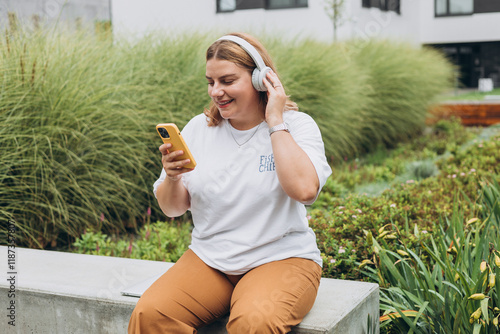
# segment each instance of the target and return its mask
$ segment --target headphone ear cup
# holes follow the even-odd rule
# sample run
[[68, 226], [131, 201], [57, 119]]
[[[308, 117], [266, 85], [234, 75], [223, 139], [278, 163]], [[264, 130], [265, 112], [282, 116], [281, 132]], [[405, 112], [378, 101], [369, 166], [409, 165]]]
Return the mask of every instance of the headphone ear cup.
[[261, 70], [257, 68], [255, 68], [252, 74], [252, 83], [254, 87], [257, 91], [267, 91], [267, 89], [263, 82], [263, 80], [267, 80], [266, 78], [266, 74], [272, 69], [268, 67], [266, 67]]
[[264, 86], [264, 90], [262, 90], [262, 85], [260, 79], [261, 75], [261, 71], [257, 68], [256, 67], [252, 73], [252, 83], [254, 88], [258, 91], [263, 91], [267, 90]]

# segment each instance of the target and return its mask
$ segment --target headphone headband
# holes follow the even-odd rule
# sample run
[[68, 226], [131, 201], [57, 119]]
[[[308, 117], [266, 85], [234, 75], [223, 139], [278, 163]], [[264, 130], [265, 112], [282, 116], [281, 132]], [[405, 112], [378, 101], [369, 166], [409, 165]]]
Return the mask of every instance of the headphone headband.
[[237, 44], [246, 51], [248, 55], [252, 58], [256, 66], [252, 73], [252, 83], [254, 88], [258, 91], [268, 91], [263, 81], [266, 80], [266, 74], [272, 69], [266, 66], [261, 56], [254, 46], [242, 38], [232, 35], [225, 35], [217, 40], [228, 40], [233, 42]]
[[242, 38], [232, 35], [226, 35], [222, 37], [217, 40], [228, 40], [233, 42], [237, 44], [245, 50], [251, 57], [254, 61], [258, 69], [261, 70], [265, 68], [266, 66], [262, 58], [259, 53], [255, 48], [255, 47]]

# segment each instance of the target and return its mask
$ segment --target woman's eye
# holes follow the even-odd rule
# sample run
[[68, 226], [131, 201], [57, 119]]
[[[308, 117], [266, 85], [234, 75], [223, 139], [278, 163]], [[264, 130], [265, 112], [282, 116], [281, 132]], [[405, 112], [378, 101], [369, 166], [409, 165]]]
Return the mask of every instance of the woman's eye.
[[[226, 85], [230, 85], [235, 81], [233, 80], [223, 80], [225, 81], [220, 81], [220, 84]], [[214, 84], [214, 82], [210, 81], [208, 83], [209, 86], [213, 86]]]

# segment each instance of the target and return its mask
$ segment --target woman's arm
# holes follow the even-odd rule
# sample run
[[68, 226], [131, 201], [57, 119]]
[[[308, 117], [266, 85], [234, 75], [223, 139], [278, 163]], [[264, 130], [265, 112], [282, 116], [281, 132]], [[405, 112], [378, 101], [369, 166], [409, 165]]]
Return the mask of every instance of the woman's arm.
[[[320, 183], [314, 165], [301, 147], [296, 143], [291, 134], [285, 131], [278, 131], [271, 134], [271, 139], [276, 169], [279, 181], [284, 191], [292, 198], [305, 204], [311, 204], [315, 199], [319, 190]], [[266, 121], [270, 127], [283, 123], [283, 114], [286, 101], [286, 95], [276, 74], [271, 71], [266, 75], [270, 81], [264, 80], [264, 83], [268, 89], [268, 103], [266, 109]]]
[[288, 132], [284, 131], [277, 131], [272, 134], [271, 138], [277, 175], [283, 190], [292, 198], [305, 204], [311, 204], [315, 199], [319, 190], [319, 181], [315, 167], [305, 152], [299, 146]]
[[163, 212], [169, 217], [175, 217], [184, 214], [190, 207], [190, 196], [182, 181], [182, 174], [193, 170], [191, 169], [183, 168], [189, 161], [189, 159], [179, 161], [175, 161], [175, 158], [183, 154], [183, 151], [176, 151], [169, 153], [168, 150], [171, 146], [171, 143], [161, 145], [159, 149], [162, 154], [162, 164], [166, 174], [166, 179], [157, 187], [156, 195], [159, 205]]

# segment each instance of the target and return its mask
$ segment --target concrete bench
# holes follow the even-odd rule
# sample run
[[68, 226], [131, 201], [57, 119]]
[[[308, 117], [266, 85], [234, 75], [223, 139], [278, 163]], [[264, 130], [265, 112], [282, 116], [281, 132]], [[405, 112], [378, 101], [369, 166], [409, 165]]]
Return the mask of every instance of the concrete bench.
[[[72, 333], [126, 333], [130, 314], [139, 298], [124, 296], [120, 293], [124, 288], [165, 272], [173, 263], [160, 262], [28, 249], [16, 247], [15, 266], [9, 269], [7, 265], [7, 247], [0, 245], [1, 277], [8, 276], [0, 281], [1, 333], [61, 333], [65, 334]], [[379, 287], [375, 284], [322, 278], [317, 299], [311, 311], [298, 326], [293, 329], [292, 333], [316, 333], [369, 334], [367, 330], [367, 319], [371, 319], [373, 333], [379, 333]], [[226, 333], [225, 329], [226, 317], [200, 330], [199, 333]], [[15, 326], [9, 325], [13, 318]]]

